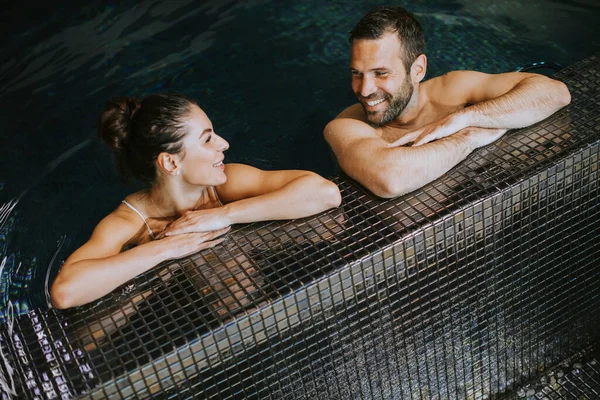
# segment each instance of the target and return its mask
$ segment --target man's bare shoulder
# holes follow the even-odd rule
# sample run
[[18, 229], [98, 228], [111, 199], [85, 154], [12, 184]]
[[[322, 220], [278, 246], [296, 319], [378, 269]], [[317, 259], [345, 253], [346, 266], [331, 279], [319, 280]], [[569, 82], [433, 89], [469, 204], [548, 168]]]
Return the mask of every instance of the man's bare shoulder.
[[362, 122], [366, 124], [366, 118], [362, 106], [358, 103], [357, 103], [347, 108], [337, 115], [335, 119], [339, 119], [344, 118], [354, 119]]
[[437, 77], [433, 78], [428, 81], [434, 81], [438, 83], [438, 84], [442, 84], [447, 86], [452, 85], [460, 85], [470, 81], [470, 80], [478, 78], [489, 75], [481, 72], [470, 70], [454, 70], [446, 73]]
[[380, 134], [379, 130], [373, 127], [366, 121], [362, 107], [359, 103], [347, 108], [325, 126], [324, 131], [324, 137], [336, 155], [340, 155], [353, 148], [360, 143], [366, 140], [380, 139]]
[[473, 82], [479, 81], [481, 77], [487, 75], [479, 72], [463, 70], [449, 71], [443, 75], [429, 79], [421, 84], [421, 92], [422, 98], [435, 103], [440, 103], [452, 107], [458, 107], [463, 106], [467, 103], [473, 88]]
[[338, 137], [342, 138], [346, 142], [353, 139], [372, 136], [378, 136], [378, 131], [367, 122], [364, 112], [360, 104], [356, 104], [347, 108], [343, 111], [330, 122], [326, 125], [324, 132], [325, 138], [329, 141]]

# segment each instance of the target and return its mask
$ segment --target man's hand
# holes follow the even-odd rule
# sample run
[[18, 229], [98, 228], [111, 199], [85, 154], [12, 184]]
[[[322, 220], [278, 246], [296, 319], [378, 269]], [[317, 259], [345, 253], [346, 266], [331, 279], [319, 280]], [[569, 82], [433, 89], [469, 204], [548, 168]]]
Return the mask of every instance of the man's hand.
[[[499, 139], [509, 129], [497, 129], [473, 127], [467, 127], [443, 136], [431, 138], [433, 136], [427, 136], [423, 139], [419, 137], [412, 146], [418, 146], [433, 140], [436, 140], [450, 135], [457, 134], [467, 139], [472, 149], [474, 149], [488, 145]], [[411, 142], [413, 137], [419, 134], [423, 135], [422, 129], [408, 133], [397, 140], [387, 145], [388, 148], [403, 146], [404, 145]], [[440, 132], [444, 132], [444, 130], [438, 126], [439, 129], [429, 132], [434, 135]], [[430, 124], [423, 129], [427, 128]]]
[[451, 114], [445, 117], [426, 125], [420, 129], [407, 133], [395, 141], [387, 145], [388, 148], [403, 146], [411, 142], [414, 142], [412, 146], [419, 146], [432, 141], [454, 134], [467, 127], [464, 123], [464, 118], [462, 118], [456, 114]]
[[496, 129], [488, 128], [468, 127], [457, 133], [466, 138], [473, 149], [485, 146], [494, 142], [506, 133], [509, 129]]

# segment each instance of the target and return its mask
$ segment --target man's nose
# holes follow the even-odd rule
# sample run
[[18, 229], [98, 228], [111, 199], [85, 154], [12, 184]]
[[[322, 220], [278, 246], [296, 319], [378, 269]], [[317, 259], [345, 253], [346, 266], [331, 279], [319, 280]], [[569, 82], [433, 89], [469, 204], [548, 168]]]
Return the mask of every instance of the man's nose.
[[367, 97], [374, 93], [376, 91], [376, 87], [374, 83], [374, 80], [369, 77], [363, 76], [360, 86], [360, 93], [362, 97]]

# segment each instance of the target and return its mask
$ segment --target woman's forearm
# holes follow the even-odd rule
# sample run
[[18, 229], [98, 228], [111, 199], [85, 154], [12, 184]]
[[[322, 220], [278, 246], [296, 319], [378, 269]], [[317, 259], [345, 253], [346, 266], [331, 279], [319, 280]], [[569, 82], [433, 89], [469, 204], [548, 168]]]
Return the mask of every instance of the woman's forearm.
[[51, 296], [53, 305], [57, 308], [68, 308], [84, 304], [97, 299], [107, 294], [119, 286], [163, 261], [170, 258], [168, 250], [161, 241], [147, 243], [121, 253], [101, 259], [87, 259], [64, 265], [51, 288]]
[[266, 194], [233, 202], [224, 206], [224, 210], [231, 224], [270, 220], [279, 220], [305, 217], [339, 206], [341, 199], [338, 187], [332, 182], [312, 173], [307, 173], [275, 191]]

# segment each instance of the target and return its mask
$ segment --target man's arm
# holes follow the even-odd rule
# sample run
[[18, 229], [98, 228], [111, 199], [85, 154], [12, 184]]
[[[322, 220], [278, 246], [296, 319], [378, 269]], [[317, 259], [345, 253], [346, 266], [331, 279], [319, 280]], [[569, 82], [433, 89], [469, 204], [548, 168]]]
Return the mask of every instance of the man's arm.
[[463, 98], [465, 104], [470, 105], [406, 135], [388, 146], [392, 147], [403, 145], [413, 141], [416, 146], [451, 135], [467, 127], [515, 129], [529, 126], [544, 119], [570, 103], [571, 98], [567, 87], [561, 82], [542, 75], [516, 72], [492, 75], [473, 71], [454, 71], [440, 78], [429, 95], [432, 98]]
[[470, 103], [474, 105], [457, 112], [459, 118], [463, 117], [467, 126], [475, 126], [485, 128], [504, 128], [511, 129], [529, 126], [546, 118], [571, 102], [570, 92], [565, 84], [542, 75], [517, 72], [495, 75], [472, 72], [467, 79], [471, 84], [472, 89]]
[[412, 191], [438, 178], [461, 161], [476, 148], [491, 143], [500, 137], [507, 130], [465, 130], [460, 133], [417, 148], [411, 147], [387, 148], [387, 142], [377, 136], [376, 131], [366, 123], [355, 119], [338, 117], [327, 125], [324, 132], [325, 138], [333, 150], [342, 169], [350, 176], [362, 184], [377, 196], [385, 198], [392, 198]]

